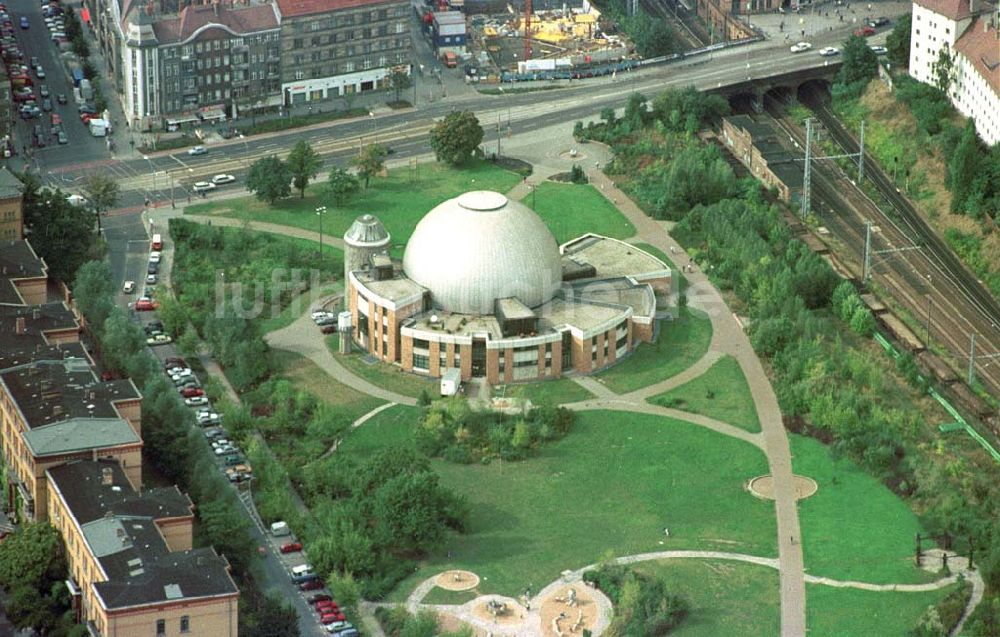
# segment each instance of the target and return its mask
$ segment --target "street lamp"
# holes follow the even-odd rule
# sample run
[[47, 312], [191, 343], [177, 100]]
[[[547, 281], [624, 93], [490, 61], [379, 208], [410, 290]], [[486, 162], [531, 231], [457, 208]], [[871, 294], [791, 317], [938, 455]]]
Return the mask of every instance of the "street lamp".
[[373, 127], [374, 144], [377, 145], [378, 143], [377, 132], [377, 120], [375, 119], [375, 115], [373, 111], [369, 111], [368, 115], [371, 119]]
[[511, 115], [510, 94], [504, 90], [503, 86], [499, 86], [498, 88], [500, 92], [504, 96], [507, 108], [507, 136], [510, 137], [511, 135]]
[[322, 272], [323, 256], [323, 229], [322, 222], [323, 216], [327, 210], [326, 206], [321, 206], [316, 208], [316, 213], [319, 218], [320, 249], [319, 266], [320, 264], [320, 272]]
[[155, 191], [156, 187], [156, 175], [155, 171], [154, 166], [151, 159], [148, 155], [143, 155], [143, 159], [145, 159], [149, 164], [152, 177], [152, 190]]
[[244, 148], [244, 162], [249, 170], [248, 151], [248, 146], [245, 134], [240, 133], [238, 137], [243, 142]]

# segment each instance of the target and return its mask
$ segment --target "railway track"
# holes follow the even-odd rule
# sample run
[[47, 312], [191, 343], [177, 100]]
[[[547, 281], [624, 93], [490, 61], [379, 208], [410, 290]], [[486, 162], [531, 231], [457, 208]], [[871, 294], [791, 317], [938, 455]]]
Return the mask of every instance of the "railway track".
[[[814, 161], [812, 168], [812, 208], [836, 242], [834, 251], [839, 261], [859, 280], [862, 275], [867, 220], [873, 222], [872, 251], [901, 250], [872, 257], [872, 280], [881, 287], [925, 329], [916, 330], [920, 338], [936, 343], [938, 352], [957, 370], [965, 370], [971, 333], [977, 334], [977, 353], [988, 354], [1000, 351], [1000, 317], [1000, 307], [994, 315], [992, 310], [997, 304], [985, 290], [973, 290], [979, 283], [961, 265], [950, 251], [925, 224], [913, 223], [904, 210], [893, 209], [891, 216], [856, 187], [849, 176], [838, 166], [829, 161]], [[765, 100], [765, 108], [777, 127], [802, 149], [805, 143], [805, 132], [783, 112], [783, 106], [769, 98]], [[1000, 358], [993, 366], [988, 359], [976, 361], [977, 378], [992, 395], [1000, 397]], [[832, 125], [820, 118], [831, 138], [848, 152], [857, 152], [857, 145], [851, 148], [844, 136], [850, 137], [833, 117]], [[866, 158], [866, 174], [877, 180], [878, 168], [870, 158]], [[879, 191], [891, 182], [882, 182]]]
[[678, 26], [678, 32], [685, 40], [686, 48], [698, 48], [708, 45], [695, 32], [691, 30], [679, 16], [675, 13], [674, 4], [679, 0], [639, 0], [639, 4], [650, 17], [662, 19], [673, 24]]

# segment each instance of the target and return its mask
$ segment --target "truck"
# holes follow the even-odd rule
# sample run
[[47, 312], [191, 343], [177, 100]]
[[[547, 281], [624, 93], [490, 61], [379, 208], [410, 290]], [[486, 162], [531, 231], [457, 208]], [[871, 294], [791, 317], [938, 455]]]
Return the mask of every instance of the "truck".
[[453, 68], [457, 67], [458, 61], [457, 55], [453, 51], [448, 51], [443, 54], [444, 63], [447, 68]]
[[84, 79], [84, 75], [81, 68], [73, 68], [72, 73], [73, 85], [78, 88]]
[[110, 127], [108, 122], [103, 119], [91, 119], [89, 122], [89, 127], [91, 135], [95, 137], [105, 137], [107, 134]]
[[459, 392], [461, 385], [461, 373], [459, 369], [455, 368], [451, 368], [444, 371], [440, 379], [440, 394], [443, 396], [454, 396]]

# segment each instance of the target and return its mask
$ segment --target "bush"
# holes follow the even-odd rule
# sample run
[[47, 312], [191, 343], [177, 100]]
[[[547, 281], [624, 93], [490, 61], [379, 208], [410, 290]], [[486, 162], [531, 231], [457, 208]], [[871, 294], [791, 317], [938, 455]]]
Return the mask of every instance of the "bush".
[[580, 165], [574, 164], [570, 172], [570, 182], [577, 184], [584, 184], [588, 183], [588, 179], [584, 171]]
[[658, 636], [665, 635], [683, 621], [689, 612], [689, 604], [686, 599], [668, 590], [665, 582], [628, 569], [618, 565], [603, 565], [594, 570], [585, 572], [583, 576], [584, 581], [593, 584], [612, 600], [616, 608], [615, 616], [608, 630], [608, 635], [623, 637], [629, 635]]

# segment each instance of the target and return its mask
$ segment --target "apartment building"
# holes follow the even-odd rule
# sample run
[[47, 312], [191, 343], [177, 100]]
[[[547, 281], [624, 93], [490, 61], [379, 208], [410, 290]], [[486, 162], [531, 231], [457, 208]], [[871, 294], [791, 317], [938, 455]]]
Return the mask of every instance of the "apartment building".
[[281, 52], [282, 92], [286, 104], [320, 100], [363, 92], [385, 86], [389, 76], [396, 68], [408, 72], [411, 47], [410, 22], [411, 5], [404, 0], [276, 0], [281, 22]]
[[953, 60], [955, 72], [950, 86], [949, 97], [956, 109], [975, 121], [978, 134], [989, 145], [1000, 142], [1000, 31], [998, 27], [1000, 17], [995, 6], [980, 0], [919, 0], [913, 4], [909, 74], [919, 81], [936, 85], [935, 65], [944, 49]]
[[93, 636], [116, 637], [183, 635], [197, 637], [236, 637], [238, 630], [238, 590], [230, 574], [229, 562], [210, 548], [192, 549], [193, 503], [175, 487], [138, 491], [118, 462], [110, 460], [78, 460], [50, 468], [46, 471], [48, 518], [65, 540], [69, 570], [67, 582], [79, 620], [87, 626]]
[[142, 4], [125, 0], [91, 0], [97, 4], [108, 3], [104, 23], [95, 28], [109, 59], [129, 124], [139, 130], [161, 129], [186, 123], [211, 123], [235, 116], [243, 109], [280, 103], [280, 77], [279, 25], [276, 6], [270, 3], [211, 2], [179, 5], [171, 0]]
[[[5, 167], [0, 167], [0, 241], [17, 241], [24, 238], [23, 210], [22, 200], [23, 184]], [[0, 112], [3, 112], [4, 106], [0, 99]], [[3, 125], [0, 121], [0, 131]]]

